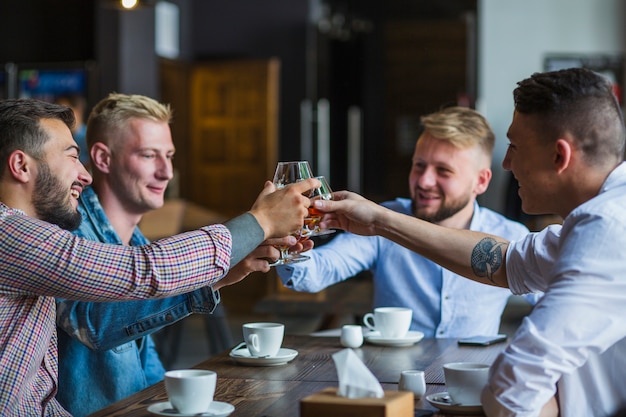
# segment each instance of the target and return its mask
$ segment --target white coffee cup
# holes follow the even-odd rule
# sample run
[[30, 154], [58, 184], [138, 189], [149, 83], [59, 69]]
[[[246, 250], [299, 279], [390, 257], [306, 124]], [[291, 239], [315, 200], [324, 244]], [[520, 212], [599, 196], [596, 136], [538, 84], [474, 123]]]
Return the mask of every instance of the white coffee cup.
[[344, 325], [341, 330], [340, 341], [341, 345], [345, 347], [352, 348], [356, 348], [360, 347], [363, 343], [363, 334], [362, 327], [358, 325]]
[[[370, 329], [380, 332], [381, 336], [385, 338], [401, 338], [405, 337], [410, 327], [412, 318], [412, 310], [408, 308], [396, 307], [380, 307], [374, 309], [374, 313], [368, 313], [364, 316], [363, 321], [364, 325]], [[373, 323], [369, 322], [373, 319]]]
[[470, 406], [480, 405], [481, 392], [488, 382], [489, 365], [480, 363], [470, 362], [456, 362], [454, 363], [448, 363], [443, 365], [445, 382], [448, 393], [453, 403]]
[[399, 383], [399, 390], [404, 391], [408, 391], [413, 392], [415, 400], [420, 400], [426, 391], [425, 375], [424, 371], [420, 370], [405, 370], [401, 372]]
[[247, 323], [242, 326], [244, 341], [252, 357], [273, 357], [278, 353], [282, 344], [284, 335], [284, 324], [279, 323], [259, 322], [254, 323]]
[[164, 379], [167, 394], [172, 407], [182, 414], [191, 414], [207, 412], [213, 400], [216, 384], [217, 375], [214, 371], [195, 369], [186, 369], [182, 370], [174, 370], [166, 372]]

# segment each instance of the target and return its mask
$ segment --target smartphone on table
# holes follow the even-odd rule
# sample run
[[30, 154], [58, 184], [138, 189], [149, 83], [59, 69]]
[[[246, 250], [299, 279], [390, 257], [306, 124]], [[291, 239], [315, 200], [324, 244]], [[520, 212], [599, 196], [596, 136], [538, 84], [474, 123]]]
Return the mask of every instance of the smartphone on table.
[[478, 346], [487, 346], [498, 343], [506, 341], [507, 335], [503, 334], [499, 334], [494, 336], [474, 336], [466, 338], [459, 339], [458, 342], [459, 345]]

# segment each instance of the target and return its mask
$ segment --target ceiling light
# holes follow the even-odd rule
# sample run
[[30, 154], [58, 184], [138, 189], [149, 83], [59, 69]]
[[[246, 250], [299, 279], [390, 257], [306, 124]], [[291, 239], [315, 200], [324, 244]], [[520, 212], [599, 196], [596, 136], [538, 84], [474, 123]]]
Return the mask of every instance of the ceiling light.
[[131, 9], [135, 8], [138, 4], [138, 0], [120, 0], [121, 4], [124, 9]]

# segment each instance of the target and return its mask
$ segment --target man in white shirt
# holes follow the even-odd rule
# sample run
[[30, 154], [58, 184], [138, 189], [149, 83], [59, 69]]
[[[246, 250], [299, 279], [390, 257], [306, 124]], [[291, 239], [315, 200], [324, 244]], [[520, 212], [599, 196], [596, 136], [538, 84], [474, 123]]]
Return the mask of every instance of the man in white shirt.
[[577, 68], [538, 74], [520, 82], [514, 92], [515, 110], [508, 134], [510, 145], [502, 165], [518, 179], [523, 211], [531, 214], [557, 214], [563, 218], [563, 225], [554, 225], [518, 241], [510, 241], [491, 235], [441, 227], [387, 210], [352, 193], [335, 193], [335, 201], [315, 202], [317, 209], [328, 212], [320, 226], [342, 228], [363, 235], [379, 234], [403, 245], [472, 280], [511, 289], [516, 294], [541, 291], [546, 293], [522, 324], [509, 345], [491, 367], [489, 382], [482, 394], [483, 408], [488, 416], [521, 416], [558, 415], [569, 417], [610, 416], [626, 403], [623, 372], [626, 367], [626, 322], [622, 319], [626, 299], [626, 263], [623, 256], [626, 238], [626, 165], [623, 161], [625, 132], [621, 110], [608, 79], [585, 69]]

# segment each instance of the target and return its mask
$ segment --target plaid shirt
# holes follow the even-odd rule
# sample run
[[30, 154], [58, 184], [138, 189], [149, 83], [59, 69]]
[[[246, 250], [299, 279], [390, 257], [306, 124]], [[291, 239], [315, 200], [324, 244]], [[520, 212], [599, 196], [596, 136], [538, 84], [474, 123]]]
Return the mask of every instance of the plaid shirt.
[[57, 387], [57, 357], [55, 315], [55, 297], [91, 301], [106, 301], [170, 296], [215, 283], [229, 269], [232, 244], [231, 234], [224, 225], [214, 225], [155, 242], [151, 245], [135, 247], [102, 244], [81, 239], [51, 224], [26, 216], [19, 210], [11, 209], [0, 202], [0, 416], [69, 416], [54, 398]]

